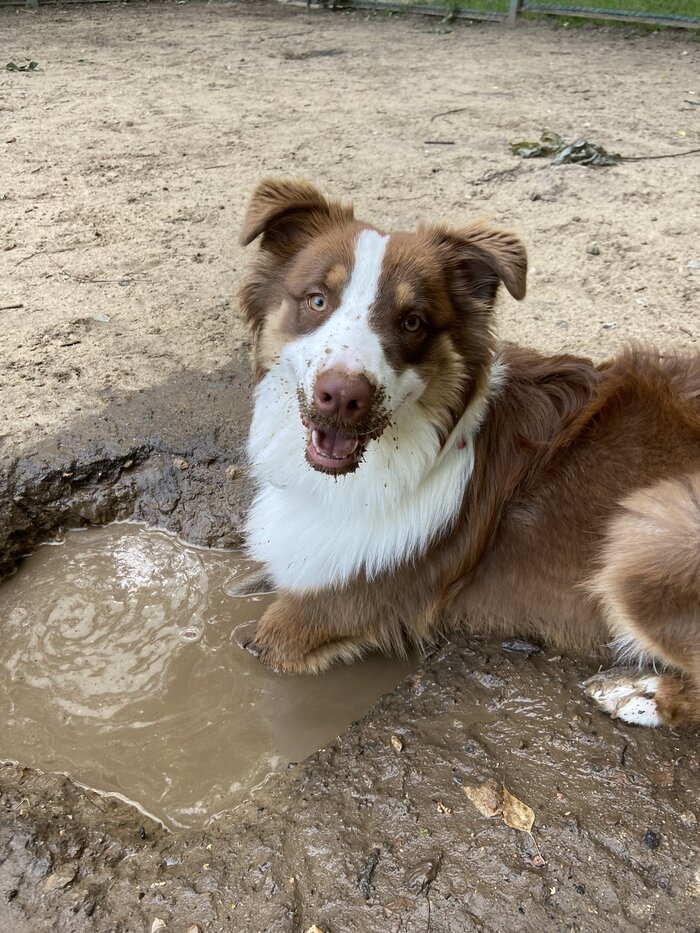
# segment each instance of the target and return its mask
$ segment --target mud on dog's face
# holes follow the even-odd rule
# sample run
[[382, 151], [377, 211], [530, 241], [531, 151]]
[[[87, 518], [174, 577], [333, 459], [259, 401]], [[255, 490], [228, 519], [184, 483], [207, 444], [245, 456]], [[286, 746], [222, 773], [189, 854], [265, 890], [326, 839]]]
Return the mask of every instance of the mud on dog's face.
[[241, 304], [254, 333], [254, 362], [257, 381], [279, 367], [294, 384], [300, 428], [304, 433], [307, 463], [317, 471], [339, 475], [356, 471], [369, 445], [390, 431], [398, 410], [413, 403], [444, 440], [472, 395], [481, 388], [492, 356], [491, 310], [501, 280], [516, 298], [524, 297], [526, 262], [524, 247], [513, 235], [478, 224], [458, 231], [436, 226], [388, 235], [355, 219], [351, 206], [327, 200], [308, 182], [270, 180], [257, 187], [249, 206], [241, 239], [245, 246], [261, 235], [260, 253], [241, 291]]

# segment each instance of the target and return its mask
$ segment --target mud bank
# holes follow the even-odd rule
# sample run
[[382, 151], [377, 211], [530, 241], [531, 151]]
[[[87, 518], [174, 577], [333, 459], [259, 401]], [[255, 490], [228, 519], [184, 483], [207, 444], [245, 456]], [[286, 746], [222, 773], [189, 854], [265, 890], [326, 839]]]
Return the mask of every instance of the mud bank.
[[163, 528], [194, 544], [211, 547], [231, 547], [241, 543], [240, 529], [247, 499], [244, 447], [251, 389], [248, 357], [244, 347], [239, 358], [225, 372], [205, 374], [184, 373], [154, 389], [121, 394], [97, 414], [73, 421], [53, 437], [38, 438], [35, 446], [14, 460], [8, 455], [0, 463], [0, 575], [11, 571], [17, 559], [64, 529], [130, 518]]
[[[473, 930], [698, 930], [697, 802], [700, 766], [694, 744], [671, 735], [619, 728], [585, 705], [576, 686], [586, 669], [545, 653], [532, 657], [506, 655], [498, 645], [452, 644], [442, 649], [373, 712], [327, 748], [267, 784], [249, 804], [219, 818], [204, 832], [170, 835], [119, 803], [78, 790], [70, 781], [8, 765], [0, 773], [3, 811], [0, 821], [0, 928], [10, 930], [148, 930], [157, 918], [179, 933], [196, 923], [209, 931], [306, 931], [314, 922], [324, 931]], [[532, 836], [509, 828], [498, 818], [482, 817], [463, 793], [464, 786], [492, 779], [503, 783], [536, 811]], [[537, 869], [532, 862], [539, 853], [547, 864]]]
[[[205, 546], [236, 546], [248, 490], [242, 456], [250, 396], [246, 336], [233, 299], [244, 258], [235, 245], [245, 198], [262, 173], [303, 173], [333, 193], [356, 197], [359, 212], [391, 227], [412, 226], [420, 217], [460, 222], [483, 214], [520, 230], [531, 250], [530, 298], [522, 305], [504, 302], [500, 312], [504, 336], [548, 349], [605, 355], [627, 339], [644, 337], [663, 345], [695, 346], [698, 338], [697, 174], [684, 158], [632, 163], [599, 171], [514, 161], [506, 141], [553, 129], [565, 136], [585, 135], [625, 155], [672, 153], [697, 146], [698, 45], [686, 36], [522, 26], [515, 36], [487, 26], [469, 27], [291, 9], [274, 4], [225, 2], [0, 10], [8, 60], [38, 59], [39, 71], [0, 78], [12, 124], [2, 141], [12, 171], [0, 182], [0, 204], [9, 234], [1, 263], [0, 571], [64, 528], [132, 516]], [[325, 933], [511, 931], [700, 930], [699, 769], [697, 737], [618, 726], [588, 705], [578, 686], [591, 666], [546, 652], [507, 654], [499, 644], [456, 640], [425, 660], [420, 670], [329, 746], [269, 781], [247, 802], [202, 830], [172, 834], [118, 800], [103, 798], [62, 777], [11, 764], [0, 767], [0, 931], [9, 933], [184, 930], [303, 933], [315, 923]], [[501, 782], [536, 812], [532, 836], [480, 814], [462, 790], [487, 780]]]

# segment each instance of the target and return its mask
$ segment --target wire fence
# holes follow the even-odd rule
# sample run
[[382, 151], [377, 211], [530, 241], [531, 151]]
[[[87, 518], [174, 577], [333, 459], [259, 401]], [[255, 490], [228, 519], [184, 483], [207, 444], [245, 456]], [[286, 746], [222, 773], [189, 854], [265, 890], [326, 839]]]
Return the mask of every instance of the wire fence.
[[[601, 0], [601, 6], [594, 2], [582, 6], [543, 0], [306, 0], [306, 7], [317, 6], [338, 9], [356, 9], [400, 13], [408, 13], [439, 16], [444, 20], [466, 19], [507, 22], [514, 26], [520, 18], [547, 15], [603, 21], [618, 21], [662, 27], [676, 27], [700, 30], [700, 0]], [[0, 6], [26, 7], [35, 10], [44, 5], [62, 5], [69, 6], [80, 3], [115, 2], [120, 0], [0, 0]], [[300, 6], [304, 0], [296, 0]]]
[[675, 27], [700, 29], [700, 0], [601, 0], [600, 5], [595, 2], [583, 5], [561, 3], [548, 0], [334, 0], [310, 0], [310, 4], [391, 12], [416, 13], [438, 16], [446, 20], [455, 19], [469, 19], [506, 21], [515, 26], [519, 18], [530, 15], [550, 15], [571, 18], [617, 21], [663, 27]]

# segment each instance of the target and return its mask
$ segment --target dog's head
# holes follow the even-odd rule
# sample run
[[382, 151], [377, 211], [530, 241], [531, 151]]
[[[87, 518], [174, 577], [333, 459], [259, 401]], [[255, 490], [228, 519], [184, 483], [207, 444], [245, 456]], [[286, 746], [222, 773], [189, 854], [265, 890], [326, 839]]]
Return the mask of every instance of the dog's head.
[[492, 308], [501, 281], [515, 298], [525, 297], [526, 250], [515, 235], [479, 223], [460, 229], [438, 226], [420, 227], [416, 232], [384, 234], [374, 227], [356, 220], [351, 206], [324, 198], [311, 184], [301, 181], [265, 180], [253, 193], [240, 239], [245, 246], [261, 236], [260, 252], [241, 291], [241, 304], [254, 333], [254, 364], [257, 381], [281, 366], [293, 383], [308, 463], [317, 471], [338, 475], [356, 471], [369, 445], [380, 438], [408, 403], [416, 405], [444, 442], [476, 393], [483, 391], [493, 357]]

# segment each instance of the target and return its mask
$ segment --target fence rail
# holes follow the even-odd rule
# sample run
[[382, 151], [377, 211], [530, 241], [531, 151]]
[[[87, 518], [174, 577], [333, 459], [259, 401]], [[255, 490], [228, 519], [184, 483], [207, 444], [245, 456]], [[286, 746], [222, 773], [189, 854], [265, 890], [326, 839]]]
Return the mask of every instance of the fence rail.
[[579, 6], [532, 0], [478, 0], [470, 4], [469, 0], [449, 0], [441, 3], [428, 0], [421, 2], [414, 0], [334, 0], [311, 0], [311, 4], [346, 8], [439, 16], [445, 19], [468, 19], [492, 21], [505, 21], [514, 26], [522, 15], [531, 14], [614, 21], [657, 26], [700, 29], [700, 0], [642, 0], [643, 9], [633, 8], [634, 0], [620, 0], [616, 3], [598, 7], [594, 5]]

